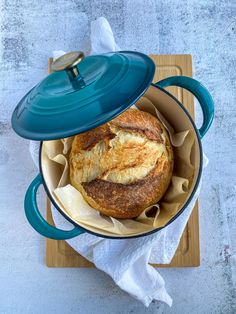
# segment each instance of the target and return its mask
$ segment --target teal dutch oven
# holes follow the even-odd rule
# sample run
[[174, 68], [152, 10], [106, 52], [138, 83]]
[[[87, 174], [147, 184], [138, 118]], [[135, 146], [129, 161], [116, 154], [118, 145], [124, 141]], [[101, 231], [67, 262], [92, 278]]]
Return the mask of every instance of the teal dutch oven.
[[[71, 52], [57, 59], [52, 65], [53, 73], [49, 75], [41, 82], [29, 91], [21, 100], [15, 109], [12, 116], [12, 126], [16, 133], [27, 139], [41, 141], [39, 159], [39, 166], [40, 172], [29, 186], [25, 196], [24, 206], [27, 219], [33, 228], [43, 236], [54, 239], [69, 239], [86, 232], [107, 238], [128, 238], [148, 235], [161, 229], [157, 228], [137, 234], [123, 236], [115, 236], [100, 230], [77, 223], [60, 205], [53, 195], [53, 184], [49, 183], [48, 177], [53, 170], [49, 169], [46, 176], [42, 157], [45, 141], [69, 137], [92, 129], [116, 117], [134, 104], [139, 98], [144, 97], [149, 99], [169, 122], [177, 132], [190, 129], [194, 131], [194, 141], [193, 159], [195, 170], [192, 186], [184, 202], [178, 212], [163, 228], [170, 224], [183, 212], [190, 202], [199, 184], [202, 172], [203, 155], [202, 151], [201, 140], [211, 125], [214, 114], [214, 107], [212, 97], [204, 86], [194, 79], [184, 76], [175, 76], [167, 78], [156, 83], [152, 83], [155, 70], [155, 66], [152, 60], [146, 55], [138, 52], [126, 51], [121, 51], [85, 57], [82, 52]], [[43, 184], [47, 194], [53, 204], [64, 217], [74, 225], [73, 229], [69, 231], [59, 229], [49, 224], [43, 217], [38, 208], [36, 197], [37, 189]], [[203, 122], [199, 130], [186, 109], [172, 94], [164, 89], [169, 86], [177, 86], [186, 89], [196, 97], [201, 107], [203, 115]]]

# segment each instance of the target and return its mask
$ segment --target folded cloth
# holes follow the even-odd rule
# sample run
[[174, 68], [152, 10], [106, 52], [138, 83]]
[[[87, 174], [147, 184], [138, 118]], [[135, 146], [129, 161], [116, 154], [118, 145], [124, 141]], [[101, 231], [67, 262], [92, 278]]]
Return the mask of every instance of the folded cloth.
[[[158, 232], [145, 237], [119, 240], [106, 239], [86, 233], [67, 241], [71, 247], [72, 247], [88, 260], [94, 263], [97, 268], [109, 274], [117, 285], [124, 290], [147, 306], [154, 300], [158, 300], [167, 303], [170, 307], [172, 304], [172, 299], [167, 292], [165, 288], [165, 283], [163, 279], [156, 269], [148, 263], [165, 264], [170, 263], [178, 246], [180, 239], [200, 191], [201, 184], [199, 184], [197, 191], [186, 209], [172, 224]], [[95, 54], [119, 50], [114, 38], [111, 28], [108, 22], [104, 17], [103, 16], [91, 23], [91, 54]], [[63, 229], [68, 229], [73, 226], [62, 217], [60, 213], [52, 206], [52, 214], [56, 227]], [[30, 141], [30, 153], [36, 165], [38, 166], [39, 143]], [[65, 53], [62, 51], [57, 51], [53, 53], [54, 59]], [[205, 166], [207, 163], [207, 158], [205, 157]]]

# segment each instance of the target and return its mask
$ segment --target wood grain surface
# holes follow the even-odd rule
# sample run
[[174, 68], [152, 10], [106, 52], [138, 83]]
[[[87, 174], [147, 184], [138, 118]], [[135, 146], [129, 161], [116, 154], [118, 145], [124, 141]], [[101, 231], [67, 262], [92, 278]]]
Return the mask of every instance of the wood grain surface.
[[[199, 230], [198, 203], [197, 201], [193, 210], [182, 236], [174, 257], [170, 264], [163, 265], [155, 264], [154, 267], [196, 267], [200, 265], [200, 253]], [[50, 239], [46, 239], [46, 265], [49, 267], [94, 267], [94, 265], [88, 261], [79, 254], [64, 241], [59, 241]], [[168, 76], [179, 75], [192, 76], [192, 60], [191, 55], [149, 55], [154, 61], [156, 65], [156, 70], [154, 78], [154, 83]], [[187, 91], [177, 87], [169, 87], [168, 90], [180, 100], [188, 110], [194, 119], [194, 103], [193, 96]], [[47, 198], [47, 207], [46, 216], [49, 223], [54, 224], [52, 218], [49, 200]], [[52, 59], [50, 59], [48, 69], [51, 73], [51, 65]]]

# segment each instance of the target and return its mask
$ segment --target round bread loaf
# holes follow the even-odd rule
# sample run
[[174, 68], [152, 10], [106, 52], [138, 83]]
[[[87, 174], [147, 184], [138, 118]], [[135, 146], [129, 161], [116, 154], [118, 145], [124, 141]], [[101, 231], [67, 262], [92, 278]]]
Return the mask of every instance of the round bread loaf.
[[163, 125], [157, 118], [146, 112], [133, 109], [129, 109], [116, 118], [105, 124], [74, 137], [70, 154], [70, 179], [73, 186], [80, 191], [87, 202], [95, 209], [108, 216], [119, 218], [136, 218], [147, 207], [158, 202], [164, 194], [170, 182], [173, 168], [173, 153], [169, 137]]

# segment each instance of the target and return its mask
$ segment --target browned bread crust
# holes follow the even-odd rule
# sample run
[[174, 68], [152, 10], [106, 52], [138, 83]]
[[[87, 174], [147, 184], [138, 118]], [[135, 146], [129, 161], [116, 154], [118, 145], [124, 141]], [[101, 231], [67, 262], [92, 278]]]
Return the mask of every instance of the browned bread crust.
[[158, 202], [164, 194], [170, 182], [173, 168], [173, 152], [168, 135], [162, 124], [157, 118], [146, 112], [140, 111], [133, 109], [128, 109], [127, 111], [111, 121], [103, 125], [82, 134], [78, 135], [74, 138], [70, 155], [70, 174], [71, 184], [80, 191], [85, 199], [91, 206], [107, 216], [111, 216], [117, 218], [132, 218], [136, 217], [147, 207]]

